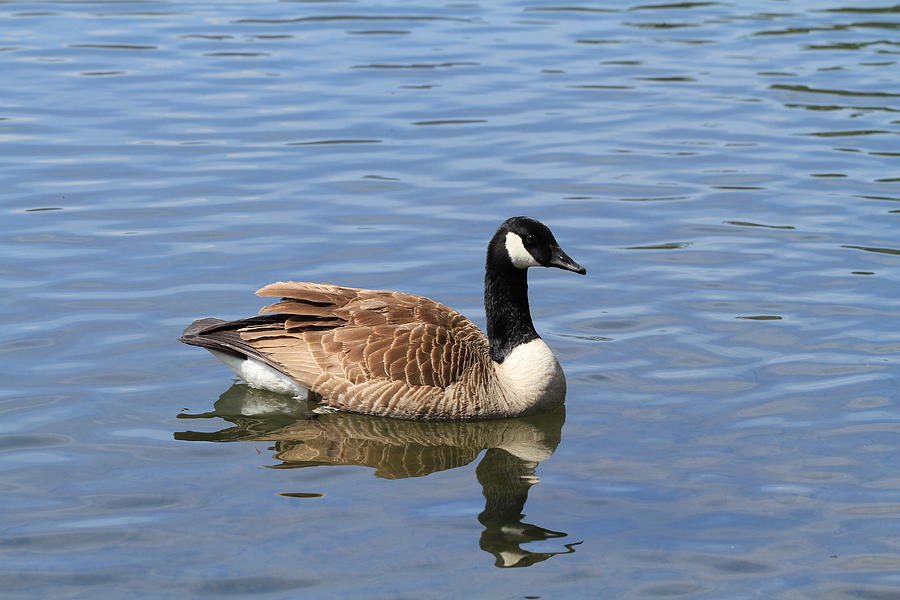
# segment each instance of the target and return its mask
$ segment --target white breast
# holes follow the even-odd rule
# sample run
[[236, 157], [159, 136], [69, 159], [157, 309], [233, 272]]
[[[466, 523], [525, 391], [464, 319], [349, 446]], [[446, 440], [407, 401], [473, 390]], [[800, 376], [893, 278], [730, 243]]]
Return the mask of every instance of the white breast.
[[495, 370], [499, 384], [507, 399], [517, 411], [528, 413], [558, 404], [564, 400], [566, 388], [565, 376], [554, 354], [542, 339], [538, 338], [518, 346], [499, 364], [495, 363]]

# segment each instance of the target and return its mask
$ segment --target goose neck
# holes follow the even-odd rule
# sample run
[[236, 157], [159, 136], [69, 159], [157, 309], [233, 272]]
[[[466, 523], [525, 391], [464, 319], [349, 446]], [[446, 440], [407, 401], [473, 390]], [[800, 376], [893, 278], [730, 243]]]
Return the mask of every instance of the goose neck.
[[490, 357], [499, 364], [518, 346], [539, 337], [533, 325], [528, 302], [527, 270], [515, 267], [507, 262], [492, 261], [488, 259], [485, 277], [485, 306], [487, 326], [487, 334], [490, 346]]

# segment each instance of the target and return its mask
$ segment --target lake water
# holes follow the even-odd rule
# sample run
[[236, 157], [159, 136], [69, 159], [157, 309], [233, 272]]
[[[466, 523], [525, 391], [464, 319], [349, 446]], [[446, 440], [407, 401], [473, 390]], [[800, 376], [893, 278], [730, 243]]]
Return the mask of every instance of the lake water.
[[[441, 3], [50, 0], [0, 3], [0, 178], [3, 389], [0, 393], [0, 596], [14, 598], [657, 598], [898, 599], [900, 591], [900, 7], [890, 2], [800, 1], [656, 3], [535, 0]], [[306, 404], [232, 385], [230, 373], [207, 353], [175, 341], [195, 317], [249, 317], [265, 303], [252, 292], [272, 280], [297, 279], [420, 293], [454, 306], [482, 325], [483, 247], [501, 220], [520, 213], [544, 220], [588, 275], [532, 270], [531, 297], [536, 326], [561, 360], [570, 381], [565, 413], [493, 423], [421, 424], [346, 415], [312, 417]]]

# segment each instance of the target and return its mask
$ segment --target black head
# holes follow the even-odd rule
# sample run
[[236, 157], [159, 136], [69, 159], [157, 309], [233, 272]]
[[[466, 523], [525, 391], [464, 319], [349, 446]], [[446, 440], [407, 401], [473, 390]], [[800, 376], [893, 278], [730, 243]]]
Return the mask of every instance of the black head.
[[520, 216], [508, 219], [499, 227], [490, 244], [491, 253], [497, 257], [502, 254], [512, 266], [523, 270], [535, 266], [554, 267], [586, 275], [586, 269], [570, 258], [560, 247], [549, 228], [542, 223], [529, 217]]

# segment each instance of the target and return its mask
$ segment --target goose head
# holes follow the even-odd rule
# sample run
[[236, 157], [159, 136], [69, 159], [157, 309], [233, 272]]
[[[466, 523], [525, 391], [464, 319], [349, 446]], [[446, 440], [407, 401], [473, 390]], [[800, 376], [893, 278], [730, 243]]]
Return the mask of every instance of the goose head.
[[506, 220], [498, 229], [489, 246], [489, 257], [496, 261], [504, 261], [518, 269], [524, 270], [530, 267], [554, 267], [585, 275], [587, 270], [576, 262], [561, 249], [553, 234], [547, 226], [537, 220], [523, 216], [518, 216]]

